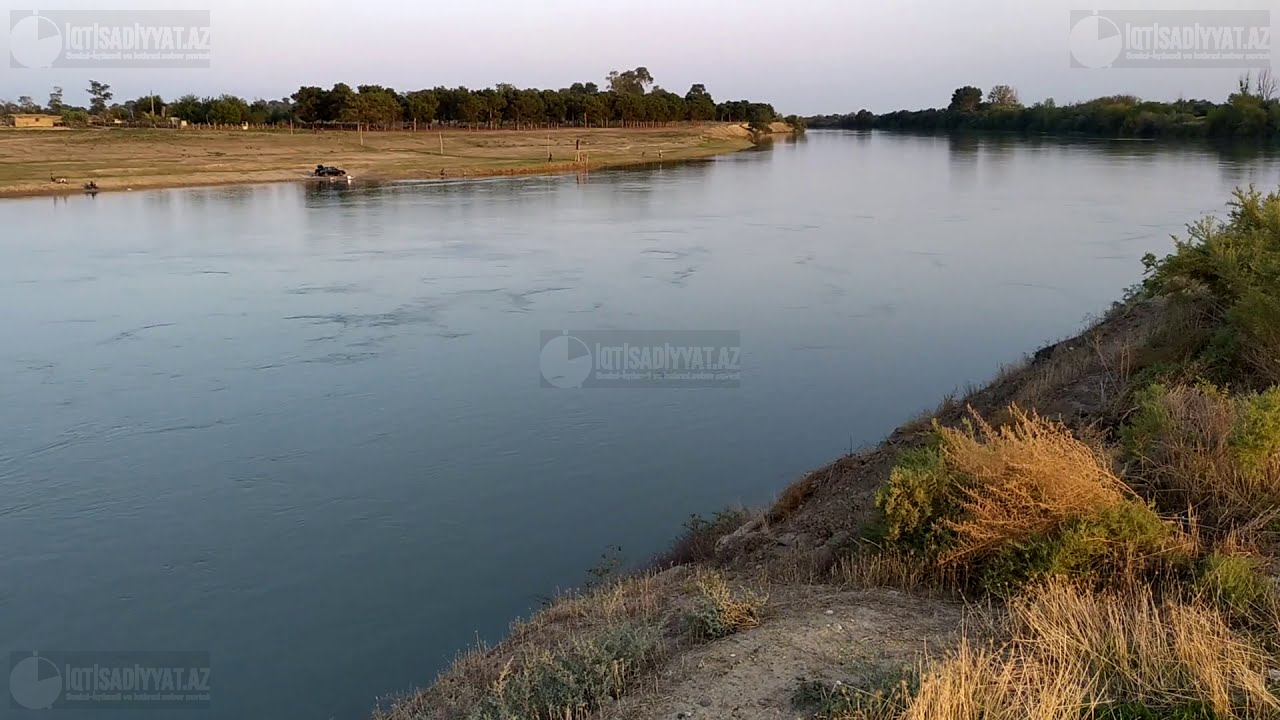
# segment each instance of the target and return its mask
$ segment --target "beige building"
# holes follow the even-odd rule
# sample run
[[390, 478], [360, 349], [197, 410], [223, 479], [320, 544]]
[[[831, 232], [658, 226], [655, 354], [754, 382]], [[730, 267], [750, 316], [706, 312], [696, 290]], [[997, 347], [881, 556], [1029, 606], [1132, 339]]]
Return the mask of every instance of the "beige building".
[[62, 124], [62, 118], [56, 115], [40, 114], [13, 114], [8, 117], [8, 124], [16, 128], [51, 128]]

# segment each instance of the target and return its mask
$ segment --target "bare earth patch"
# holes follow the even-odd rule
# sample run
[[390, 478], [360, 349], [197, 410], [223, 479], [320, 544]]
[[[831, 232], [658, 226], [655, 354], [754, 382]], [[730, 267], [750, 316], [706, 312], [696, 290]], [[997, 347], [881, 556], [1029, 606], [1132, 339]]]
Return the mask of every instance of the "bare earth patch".
[[818, 681], [830, 687], [839, 682], [856, 687], [864, 683], [869, 672], [892, 672], [917, 665], [924, 653], [941, 653], [958, 640], [964, 608], [958, 603], [924, 599], [891, 590], [839, 591], [827, 586], [774, 587], [771, 602], [772, 613], [763, 625], [690, 650], [670, 661], [658, 680], [658, 689], [624, 699], [603, 716], [617, 719], [654, 720], [685, 718], [764, 720], [805, 717], [805, 712], [791, 708], [792, 695], [803, 681]]
[[[641, 129], [564, 128], [548, 130], [430, 130], [356, 133], [349, 131], [139, 129], [107, 128], [72, 130], [0, 130], [0, 196], [79, 192], [83, 184], [93, 180], [103, 191], [171, 187], [303, 180], [317, 164], [340, 166], [360, 180], [421, 179], [574, 172], [626, 165], [699, 159], [751, 147], [751, 134], [739, 125], [705, 124]], [[50, 178], [66, 178], [64, 185]]]

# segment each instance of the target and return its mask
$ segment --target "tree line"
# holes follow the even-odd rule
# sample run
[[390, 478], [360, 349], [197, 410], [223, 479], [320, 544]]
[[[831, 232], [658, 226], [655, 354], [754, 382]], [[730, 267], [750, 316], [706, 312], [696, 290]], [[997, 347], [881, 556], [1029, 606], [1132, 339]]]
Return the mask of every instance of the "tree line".
[[1020, 102], [1017, 90], [1007, 85], [997, 85], [985, 94], [976, 86], [956, 88], [947, 107], [913, 111], [902, 110], [878, 115], [865, 110], [842, 115], [829, 115], [806, 118], [809, 127], [822, 128], [902, 130], [928, 132], [976, 130], [1088, 136], [1153, 138], [1162, 137], [1269, 139], [1280, 140], [1280, 101], [1276, 78], [1265, 69], [1255, 77], [1247, 74], [1240, 78], [1237, 89], [1222, 104], [1207, 100], [1145, 101], [1131, 95], [1115, 95], [1059, 106], [1051, 98], [1026, 106]]
[[491, 128], [560, 125], [590, 127], [713, 121], [740, 122], [761, 126], [781, 119], [771, 104], [744, 100], [716, 102], [703, 84], [693, 84], [683, 96], [657, 86], [645, 66], [630, 70], [609, 72], [603, 89], [594, 82], [578, 83], [557, 90], [524, 88], [505, 83], [482, 89], [438, 87], [403, 92], [376, 84], [353, 87], [340, 82], [327, 89], [305, 85], [288, 97], [275, 100], [258, 99], [250, 101], [228, 94], [204, 97], [189, 94], [170, 100], [152, 94], [117, 104], [109, 85], [91, 80], [88, 107], [72, 107], [64, 103], [62, 88], [55, 87], [45, 107], [26, 95], [14, 103], [0, 101], [0, 112], [47, 112], [60, 115], [71, 125], [120, 120], [134, 124], [167, 125], [178, 119], [197, 124], [312, 124], [353, 124], [382, 129], [438, 125]]

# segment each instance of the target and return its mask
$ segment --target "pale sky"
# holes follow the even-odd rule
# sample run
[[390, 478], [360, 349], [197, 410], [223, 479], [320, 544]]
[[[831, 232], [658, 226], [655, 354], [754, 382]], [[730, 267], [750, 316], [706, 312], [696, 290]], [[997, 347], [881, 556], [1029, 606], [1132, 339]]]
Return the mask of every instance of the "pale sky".
[[1172, 100], [1182, 96], [1221, 100], [1234, 89], [1239, 70], [1093, 70], [1069, 68], [1069, 9], [1273, 9], [1273, 28], [1280, 17], [1280, 3], [1252, 0], [1115, 2], [1097, 7], [1070, 0], [481, 0], [306, 0], [152, 0], [31, 0], [26, 4], [4, 0], [0, 15], [7, 20], [10, 9], [207, 9], [211, 11], [213, 68], [195, 70], [82, 70], [10, 69], [7, 32], [1, 32], [0, 99], [29, 95], [44, 103], [52, 85], [64, 86], [67, 101], [83, 105], [89, 78], [111, 84], [117, 103], [153, 91], [169, 99], [188, 92], [207, 95], [229, 92], [249, 99], [286, 97], [301, 85], [382, 84], [404, 91], [440, 85], [481, 88], [505, 81], [520, 86], [560, 88], [577, 81], [602, 83], [607, 71], [645, 65], [662, 87], [683, 94], [693, 82], [703, 82], [717, 100], [744, 98], [770, 102], [782, 113], [812, 114], [853, 111], [865, 107], [876, 112], [947, 105], [952, 89], [968, 83], [986, 89], [997, 83], [1014, 84], [1027, 104], [1051, 96], [1061, 103], [1109, 94], [1132, 93], [1148, 99]]

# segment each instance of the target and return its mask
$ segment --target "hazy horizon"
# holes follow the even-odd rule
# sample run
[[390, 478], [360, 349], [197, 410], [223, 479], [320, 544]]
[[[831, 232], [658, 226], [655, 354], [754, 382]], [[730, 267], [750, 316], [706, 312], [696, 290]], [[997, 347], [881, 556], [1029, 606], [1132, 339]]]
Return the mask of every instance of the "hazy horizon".
[[[1092, 70], [1069, 68], [1069, 10], [1090, 8], [1072, 1], [966, 0], [938, 8], [923, 0], [903, 0], [890, 7], [815, 1], [802, 8], [705, 0], [694, 5], [666, 0], [603, 6], [583, 0], [560, 0], [547, 5], [498, 0], [483, 5], [413, 5], [375, 0], [356, 7], [333, 0], [318, 0], [295, 8], [228, 0], [201, 2], [172, 0], [165, 9], [211, 10], [213, 60], [211, 69], [38, 70], [3, 67], [0, 98], [12, 101], [27, 94], [43, 105], [52, 86], [63, 86], [67, 102], [86, 105], [89, 79], [110, 83], [117, 103], [152, 92], [162, 96], [234, 94], [249, 99], [287, 97], [301, 85], [378, 84], [404, 91], [438, 86], [482, 88], [499, 83], [555, 89], [580, 81], [601, 84], [608, 70], [647, 66], [660, 86], [683, 95], [693, 83], [704, 83], [717, 101], [743, 99], [771, 102], [781, 114], [832, 114], [867, 109], [877, 112], [944, 106], [956, 86], [1013, 84], [1027, 104], [1049, 97], [1064, 103], [1124, 92], [1159, 101], [1186, 98], [1224, 99], [1233, 89], [1242, 70]], [[1212, 9], [1271, 9], [1267, 2], [1220, 0], [1212, 4], [1180, 1], [1113, 3], [1106, 8]], [[109, 3], [109, 9], [144, 9], [155, 5], [128, 0]], [[76, 2], [39, 2], [39, 10], [74, 9]], [[0, 32], [7, 56], [9, 34]]]

